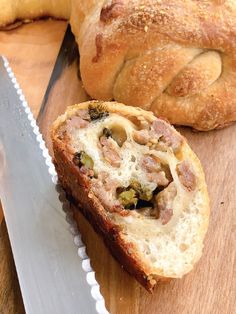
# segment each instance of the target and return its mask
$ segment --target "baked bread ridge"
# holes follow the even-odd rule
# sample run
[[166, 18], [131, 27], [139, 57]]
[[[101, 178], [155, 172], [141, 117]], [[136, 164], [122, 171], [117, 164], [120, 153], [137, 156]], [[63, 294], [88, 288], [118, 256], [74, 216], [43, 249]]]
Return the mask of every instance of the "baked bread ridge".
[[[195, 221], [191, 227], [195, 232], [193, 243], [189, 243], [189, 248], [185, 243], [177, 254], [173, 249], [173, 257], [170, 251], [166, 259], [172, 260], [171, 262], [176, 264], [180, 263], [179, 269], [171, 273], [164, 269], [166, 267], [159, 268], [152, 266], [156, 263], [151, 263], [146, 257], [144, 248], [139, 249], [140, 243], [140, 238], [131, 227], [125, 226], [124, 219], [120, 214], [116, 214], [109, 213], [102, 204], [98, 196], [94, 194], [89, 181], [81, 172], [81, 169], [74, 163], [73, 158], [74, 154], [68, 147], [67, 139], [60, 137], [60, 129], [65, 122], [78, 113], [79, 110], [84, 110], [91, 106], [96, 108], [101, 105], [103, 109], [111, 114], [113, 113], [128, 117], [142, 116], [148, 121], [153, 122], [158, 119], [151, 113], [138, 108], [131, 107], [116, 103], [91, 101], [69, 107], [64, 115], [60, 116], [53, 124], [51, 133], [53, 145], [55, 166], [58, 173], [58, 177], [68, 194], [72, 196], [80, 205], [80, 210], [102, 236], [106, 244], [115, 258], [121, 263], [128, 272], [132, 275], [150, 292], [159, 280], [167, 280], [171, 278], [179, 278], [192, 269], [194, 265], [200, 257], [202, 252], [204, 236], [207, 230], [209, 215], [209, 202], [204, 175], [200, 162], [196, 156], [182, 137], [181, 152], [178, 153], [180, 160], [187, 157], [191, 162], [194, 167], [195, 174], [197, 178], [197, 185], [191, 205], [190, 211], [193, 210], [193, 214]], [[185, 254], [182, 250], [190, 250], [191, 262], [186, 258], [186, 265], [181, 264], [181, 254]], [[169, 128], [178, 136], [178, 132], [166, 122], [162, 121]], [[129, 233], [135, 235], [133, 239], [123, 233]], [[131, 218], [136, 219], [132, 224], [137, 226], [137, 218]], [[179, 225], [174, 223], [173, 231]], [[156, 235], [152, 235], [151, 239], [155, 239]], [[146, 235], [144, 229], [143, 237]], [[141, 242], [144, 242], [142, 237]]]
[[[81, 75], [85, 89], [92, 98], [103, 100], [113, 100], [134, 106], [139, 106], [146, 110], [152, 110], [156, 116], [162, 116], [168, 119], [172, 124], [185, 125], [204, 131], [223, 127], [236, 120], [236, 2], [231, 0], [221, 1], [212, 0], [204, 1], [183, 0], [173, 1], [143, 1], [139, 0], [129, 1], [118, 0], [108, 1], [99, 1], [94, 5], [90, 0], [86, 6], [83, 1], [72, 0], [71, 26], [79, 46], [81, 61]], [[99, 77], [99, 81], [93, 79]]]
[[[84, 87], [90, 96], [95, 99], [106, 100], [115, 100], [129, 105], [141, 107], [146, 110], [152, 110], [156, 116], [164, 116], [171, 124], [191, 126], [196, 129], [204, 131], [225, 127], [236, 120], [236, 3], [232, 0], [208, 0], [204, 1], [186, 0], [169, 1], [137, 0], [128, 1], [120, 0], [23, 0], [19, 1], [5, 0], [0, 0], [0, 28], [12, 28], [24, 22], [46, 16], [51, 16], [57, 18], [69, 19], [74, 34], [79, 45], [81, 60], [80, 69]], [[96, 76], [101, 79], [95, 81]]]
[[[0, 0], [0, 5], [1, 9], [0, 14], [0, 29], [5, 28], [10, 29], [22, 22], [28, 22], [28, 21], [44, 17], [52, 17], [60, 19], [64, 19], [68, 20], [70, 16], [71, 8], [71, 0]], [[16, 23], [12, 25], [12, 23]]]

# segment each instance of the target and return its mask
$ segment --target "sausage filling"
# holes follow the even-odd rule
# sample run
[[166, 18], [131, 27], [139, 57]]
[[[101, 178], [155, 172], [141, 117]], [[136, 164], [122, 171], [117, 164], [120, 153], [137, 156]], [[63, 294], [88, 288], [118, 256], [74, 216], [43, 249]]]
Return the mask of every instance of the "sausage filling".
[[[90, 182], [91, 189], [109, 213], [114, 213], [124, 216], [135, 214], [148, 219], [158, 219], [161, 225], [165, 225], [169, 223], [173, 215], [177, 215], [187, 198], [196, 188], [196, 177], [189, 160], [179, 160], [177, 156], [182, 144], [182, 138], [164, 121], [157, 119], [151, 122], [141, 117], [124, 116], [104, 111], [102, 107], [89, 107], [88, 110], [80, 110], [73, 116], [69, 118], [61, 128], [61, 136], [67, 136], [74, 163], [87, 178]], [[177, 205], [181, 199], [183, 204]]]

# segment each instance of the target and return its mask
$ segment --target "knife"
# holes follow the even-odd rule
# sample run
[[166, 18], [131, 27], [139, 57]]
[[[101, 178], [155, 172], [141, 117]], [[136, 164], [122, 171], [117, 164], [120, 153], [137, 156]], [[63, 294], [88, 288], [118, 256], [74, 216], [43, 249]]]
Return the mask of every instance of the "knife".
[[72, 66], [74, 62], [76, 65], [76, 70], [78, 79], [80, 79], [80, 72], [79, 68], [80, 58], [78, 47], [71, 29], [70, 25], [68, 24], [62, 43], [55, 63], [46, 91], [44, 97], [39, 113], [37, 120], [38, 123], [39, 121], [43, 115], [51, 92], [58, 79], [59, 79], [65, 69], [71, 66]]
[[37, 119], [37, 123], [43, 136], [46, 141], [49, 151], [53, 153], [52, 148], [51, 140], [48, 135], [48, 130], [51, 124], [60, 114], [64, 113], [67, 106], [88, 100], [88, 96], [83, 88], [83, 85], [80, 76], [79, 64], [80, 62], [80, 57], [77, 45], [73, 33], [71, 32], [70, 25], [68, 25], [51, 75], [42, 103]]
[[[61, 314], [74, 313], [88, 314], [93, 313], [107, 314], [103, 298], [99, 290], [99, 286], [97, 282], [83, 243], [72, 214], [70, 207], [60, 186], [57, 181], [57, 176], [50, 156], [26, 100], [6, 59], [0, 57], [0, 195], [10, 239], [26, 312], [30, 314], [53, 313]], [[73, 237], [78, 249], [73, 243]]]

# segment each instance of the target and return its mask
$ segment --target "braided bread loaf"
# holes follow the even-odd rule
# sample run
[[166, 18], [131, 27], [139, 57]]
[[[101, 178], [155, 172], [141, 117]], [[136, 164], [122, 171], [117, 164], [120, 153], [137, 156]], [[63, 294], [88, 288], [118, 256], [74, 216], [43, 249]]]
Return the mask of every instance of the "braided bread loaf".
[[19, 20], [30, 20], [46, 16], [47, 17], [51, 16], [57, 18], [68, 19], [70, 15], [70, 8], [71, 0], [0, 0], [0, 28], [7, 26]]
[[204, 1], [188, 0], [184, 1], [148, 0], [144, 1], [138, 0], [128, 1], [120, 0], [98, 1], [80, 1], [72, 0], [71, 24], [79, 46], [81, 58], [81, 75], [86, 90], [93, 98], [106, 100], [113, 99], [129, 105], [136, 105], [147, 110], [151, 110], [158, 116], [166, 117], [173, 124], [188, 125], [200, 130], [207, 130], [223, 127], [236, 119], [236, 3], [232, 0], [208, 0]]
[[81, 74], [85, 89], [93, 98], [107, 100], [114, 99], [129, 105], [135, 105], [154, 112], [158, 116], [166, 117], [173, 124], [188, 125], [200, 130], [207, 130], [223, 127], [236, 120], [236, 4], [234, 0], [207, 0], [203, 1], [189, 0], [168, 1], [164, 0], [134, 0], [130, 1], [120, 0], [18, 0], [14, 1], [0, 0], [0, 27], [10, 24], [19, 19], [32, 19], [44, 16], [51, 16], [59, 18], [69, 18], [80, 49], [81, 61]]

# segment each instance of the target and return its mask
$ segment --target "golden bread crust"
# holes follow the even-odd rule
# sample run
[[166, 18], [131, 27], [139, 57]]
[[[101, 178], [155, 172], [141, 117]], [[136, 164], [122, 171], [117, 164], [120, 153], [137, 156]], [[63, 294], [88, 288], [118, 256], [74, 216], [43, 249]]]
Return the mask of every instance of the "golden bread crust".
[[103, 100], [115, 100], [130, 105], [153, 111], [155, 115], [164, 117], [172, 124], [190, 126], [199, 130], [205, 131], [217, 128], [223, 128], [236, 120], [236, 4], [234, 0], [219, 1], [215, 0], [200, 1], [190, 0], [167, 1], [139, 0], [128, 1], [122, 0], [30, 0], [14, 1], [0, 0], [0, 28], [18, 26], [21, 21], [27, 21], [41, 17], [50, 16], [58, 18], [69, 19], [79, 47], [81, 58], [81, 75], [85, 89], [92, 98]]
[[54, 17], [60, 19], [69, 19], [71, 10], [71, 0], [19, 0], [0, 0], [0, 5], [1, 9], [0, 14], [0, 28], [10, 29], [9, 24], [16, 23], [10, 26], [17, 27], [19, 24], [19, 20], [23, 21], [22, 22], [44, 17]]
[[[236, 120], [236, 2], [231, 0], [221, 1], [195, 1], [191, 0], [165, 1], [142, 1], [138, 0], [132, 1], [114, 0], [112, 1], [99, 1], [95, 4], [89, 1], [86, 7], [82, 2], [72, 1], [72, 9], [71, 24], [80, 48], [81, 62], [81, 74], [85, 88], [94, 99], [109, 100], [113, 99], [128, 105], [139, 106], [147, 110], [152, 110], [155, 115], [167, 118], [171, 123], [191, 126], [200, 130], [208, 130], [222, 127]], [[78, 14], [80, 19], [75, 21]]]

